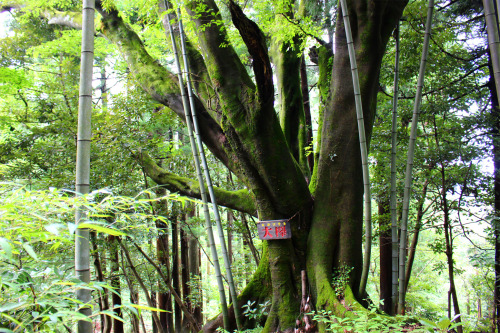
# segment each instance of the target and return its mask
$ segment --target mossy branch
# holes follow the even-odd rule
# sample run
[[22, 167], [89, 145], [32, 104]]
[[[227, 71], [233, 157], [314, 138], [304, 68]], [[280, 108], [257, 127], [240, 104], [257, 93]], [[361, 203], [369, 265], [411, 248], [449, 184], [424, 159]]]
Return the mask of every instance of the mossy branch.
[[[156, 164], [154, 160], [145, 152], [141, 152], [136, 155], [138, 161], [143, 168], [146, 174], [158, 184], [163, 186], [170, 191], [179, 193], [179, 194], [195, 198], [201, 198], [199, 183], [195, 180], [180, 176], [167, 171]], [[249, 191], [245, 189], [232, 191], [228, 191], [214, 186], [215, 197], [216, 196], [218, 204], [239, 211], [247, 213], [254, 216], [256, 215], [256, 207], [252, 196]]]
[[[118, 46], [131, 71], [134, 75], [141, 86], [152, 98], [171, 109], [180, 117], [182, 121], [186, 121], [177, 77], [152, 58], [146, 50], [143, 43], [137, 34], [123, 20], [116, 9], [103, 10], [99, 0], [96, 4], [96, 8], [102, 16], [101, 23], [101, 31], [109, 40]], [[226, 137], [221, 128], [213, 118], [209, 114], [201, 101], [195, 95], [194, 100], [202, 139], [209, 149], [220, 161], [231, 169], [233, 169], [231, 161], [227, 154]]]
[[253, 60], [252, 64], [258, 89], [258, 96], [262, 102], [266, 102], [270, 99], [274, 99], [274, 89], [271, 64], [264, 35], [256, 23], [251, 20], [244, 14], [242, 10], [235, 2], [231, 0], [229, 3], [229, 7], [233, 23], [238, 30]]

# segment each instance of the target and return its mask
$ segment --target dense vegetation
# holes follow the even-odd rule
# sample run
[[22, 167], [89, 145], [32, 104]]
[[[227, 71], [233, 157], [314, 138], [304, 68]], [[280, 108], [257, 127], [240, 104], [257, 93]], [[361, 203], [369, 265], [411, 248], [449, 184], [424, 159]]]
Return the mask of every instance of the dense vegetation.
[[[495, 253], [500, 249], [496, 213], [500, 207], [500, 180], [495, 173], [498, 166], [498, 104], [481, 0], [436, 1], [413, 166], [405, 284], [406, 298], [404, 313], [396, 316], [396, 300], [393, 296], [391, 214], [401, 219], [406, 164], [425, 25], [428, 1], [347, 1], [357, 59], [369, 156], [373, 230], [370, 266], [366, 291], [363, 287], [363, 181], [354, 96], [343, 19], [338, 1], [230, 1], [196, 0], [167, 3], [184, 17], [195, 100], [215, 192], [220, 206], [244, 330], [265, 331], [402, 332], [404, 328], [419, 331], [498, 331], [498, 268], [495, 276]], [[96, 1], [96, 16], [91, 155], [91, 194], [75, 197], [75, 170], [81, 37], [81, 2], [74, 0], [1, 1], [0, 88], [0, 332], [73, 332], [78, 320], [91, 321], [96, 332], [212, 332], [224, 329], [220, 300], [203, 217], [203, 206], [196, 177], [167, 22], [165, 2], [148, 0]], [[391, 212], [391, 148], [396, 40], [400, 43], [399, 93], [397, 123], [397, 212]], [[75, 278], [74, 261], [75, 228], [90, 228], [92, 273], [90, 285]], [[257, 220], [287, 219], [292, 225], [292, 239], [266, 242], [257, 239]], [[83, 316], [75, 291], [91, 289], [91, 317]], [[75, 206], [87, 211], [87, 220], [75, 225]], [[179, 42], [178, 13], [171, 13], [175, 39]], [[228, 331], [236, 330], [234, 308], [230, 305]]]

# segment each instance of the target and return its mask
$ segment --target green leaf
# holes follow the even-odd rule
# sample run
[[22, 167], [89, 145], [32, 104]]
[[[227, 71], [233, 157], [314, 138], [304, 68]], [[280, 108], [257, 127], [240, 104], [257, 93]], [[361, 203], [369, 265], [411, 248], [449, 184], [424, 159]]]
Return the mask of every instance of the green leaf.
[[12, 259], [12, 248], [10, 244], [7, 240], [7, 239], [0, 237], [0, 246], [5, 253], [7, 257], [7, 259]]
[[38, 257], [34, 250], [33, 249], [30, 244], [26, 243], [23, 243], [23, 247], [30, 256], [34, 259], [38, 261]]
[[105, 311], [101, 311], [100, 314], [105, 314], [113, 318], [122, 322], [124, 322], [123, 318], [121, 318], [114, 313], [113, 311], [109, 310], [103, 310]]
[[135, 304], [131, 304], [129, 305], [135, 308], [144, 310], [160, 312], [166, 312], [168, 311], [164, 310], [147, 306], [139, 305]]
[[79, 229], [83, 229], [86, 228], [94, 230], [98, 232], [100, 232], [114, 236], [124, 236], [128, 235], [124, 233], [115, 229], [104, 227], [95, 224], [85, 223], [80, 223], [78, 226]]
[[27, 303], [25, 302], [22, 302], [18, 303], [7, 303], [0, 307], [0, 313], [3, 312], [10, 312], [19, 308], [23, 306]]
[[447, 328], [447, 327], [451, 325], [451, 321], [447, 318], [442, 318], [437, 324], [437, 325], [439, 328], [439, 329], [443, 330]]

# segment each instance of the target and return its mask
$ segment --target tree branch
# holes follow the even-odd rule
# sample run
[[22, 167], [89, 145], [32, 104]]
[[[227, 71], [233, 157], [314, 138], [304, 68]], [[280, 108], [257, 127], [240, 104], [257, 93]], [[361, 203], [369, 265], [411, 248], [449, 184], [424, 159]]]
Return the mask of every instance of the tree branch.
[[270, 99], [274, 99], [274, 89], [270, 59], [267, 51], [267, 47], [264, 35], [256, 23], [251, 20], [244, 14], [242, 10], [234, 1], [230, 0], [229, 7], [233, 23], [238, 30], [253, 60], [253, 69], [255, 76], [258, 89], [258, 94], [261, 101], [266, 102]]
[[[199, 199], [201, 198], [199, 185], [197, 181], [171, 173], [157, 165], [151, 157], [145, 152], [141, 152], [135, 155], [138, 161], [144, 169], [145, 173], [154, 181], [158, 184], [163, 186], [170, 191], [179, 193], [179, 194]], [[256, 207], [252, 196], [248, 190], [244, 189], [243, 190], [229, 191], [216, 187], [214, 187], [215, 196], [216, 196], [218, 204], [233, 209], [253, 215], [256, 215]]]
[[[180, 117], [182, 121], [186, 121], [177, 77], [168, 71], [150, 56], [139, 37], [122, 19], [115, 8], [108, 11], [104, 11], [100, 1], [96, 1], [96, 8], [102, 16], [100, 29], [109, 40], [118, 46], [131, 71], [134, 75], [141, 86], [152, 98], [171, 109]], [[225, 135], [221, 128], [213, 118], [209, 114], [201, 101], [195, 96], [195, 105], [202, 139], [212, 153], [228, 167], [233, 170], [234, 166], [232, 160], [228, 155], [229, 147], [227, 144]]]

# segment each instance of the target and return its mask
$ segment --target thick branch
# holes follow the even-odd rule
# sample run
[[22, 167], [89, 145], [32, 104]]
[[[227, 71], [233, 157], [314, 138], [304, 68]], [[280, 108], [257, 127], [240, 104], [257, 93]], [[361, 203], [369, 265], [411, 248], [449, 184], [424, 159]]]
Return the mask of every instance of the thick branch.
[[238, 5], [231, 0], [229, 3], [229, 7], [233, 23], [238, 30], [245, 43], [250, 54], [253, 60], [253, 69], [255, 76], [258, 89], [258, 94], [261, 101], [266, 102], [274, 97], [274, 90], [271, 65], [264, 35], [256, 23], [251, 20], [246, 16]]
[[[171, 173], [158, 166], [150, 156], [147, 153], [143, 152], [137, 155], [139, 162], [143, 167], [146, 174], [158, 184], [162, 185], [170, 191], [179, 193], [179, 194], [199, 199], [201, 198], [199, 184], [197, 181]], [[214, 186], [215, 197], [216, 196], [218, 204], [233, 209], [256, 216], [256, 209], [254, 201], [249, 191], [245, 189], [234, 191], [228, 191]]]
[[[124, 22], [115, 9], [111, 9], [109, 12], [103, 10], [100, 2], [96, 2], [96, 7], [102, 16], [101, 23], [101, 30], [107, 38], [118, 46], [130, 69], [143, 89], [155, 100], [171, 109], [185, 122], [185, 117], [177, 78], [174, 74], [169, 72], [149, 55], [137, 34]], [[203, 141], [215, 156], [223, 163], [231, 169], [233, 169], [232, 159], [228, 157], [227, 152], [226, 137], [219, 125], [208, 113], [200, 100], [195, 97], [195, 104], [198, 116], [198, 120]]]

